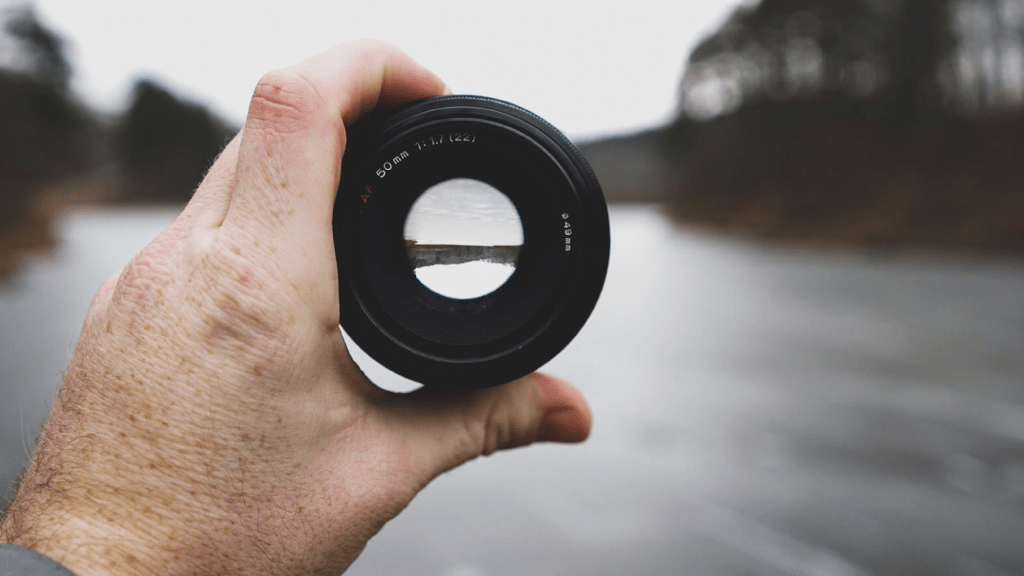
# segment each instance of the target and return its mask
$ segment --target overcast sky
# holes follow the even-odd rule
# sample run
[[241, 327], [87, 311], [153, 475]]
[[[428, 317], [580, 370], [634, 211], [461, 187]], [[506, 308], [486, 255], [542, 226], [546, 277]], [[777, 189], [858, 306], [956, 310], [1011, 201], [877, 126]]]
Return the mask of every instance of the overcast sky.
[[382, 38], [398, 45], [444, 78], [457, 93], [475, 93], [501, 98], [531, 109], [574, 137], [586, 137], [640, 129], [666, 121], [676, 106], [677, 85], [688, 53], [702, 37], [715, 29], [739, 2], [698, 0], [517, 0], [510, 2], [455, 0], [289, 1], [245, 0], [39, 0], [35, 2], [41, 21], [67, 37], [77, 73], [73, 84], [92, 106], [113, 112], [125, 106], [134, 77], [142, 75], [156, 78], [186, 97], [208, 104], [216, 113], [237, 124], [242, 121], [252, 88], [263, 73], [301, 60], [335, 44], [364, 37]]

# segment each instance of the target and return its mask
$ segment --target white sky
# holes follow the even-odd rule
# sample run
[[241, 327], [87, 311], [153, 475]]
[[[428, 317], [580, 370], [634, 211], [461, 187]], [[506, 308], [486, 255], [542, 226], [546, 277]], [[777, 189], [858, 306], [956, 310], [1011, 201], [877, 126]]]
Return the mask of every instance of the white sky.
[[524, 240], [522, 225], [519, 215], [512, 201], [500, 191], [487, 183], [467, 178], [455, 178], [437, 184], [427, 189], [413, 204], [405, 223], [404, 236], [406, 240], [414, 240], [422, 244], [454, 244], [484, 246], [507, 246], [522, 245]]
[[284, 3], [265, 0], [36, 0], [40, 20], [70, 40], [70, 52], [76, 68], [75, 88], [92, 107], [114, 112], [125, 106], [134, 78], [143, 75], [157, 79], [188, 98], [205, 103], [222, 117], [241, 124], [254, 83], [269, 69], [290, 65], [345, 40], [372, 37], [391, 41], [437, 73], [458, 93], [474, 93], [505, 99], [535, 111], [572, 137], [589, 137], [649, 127], [666, 121], [676, 107], [677, 86], [687, 55], [698, 40], [715, 29], [737, 4], [739, 0], [562, 0], [518, 0], [503, 3], [480, 0], [366, 0], [362, 1], [292, 0]]

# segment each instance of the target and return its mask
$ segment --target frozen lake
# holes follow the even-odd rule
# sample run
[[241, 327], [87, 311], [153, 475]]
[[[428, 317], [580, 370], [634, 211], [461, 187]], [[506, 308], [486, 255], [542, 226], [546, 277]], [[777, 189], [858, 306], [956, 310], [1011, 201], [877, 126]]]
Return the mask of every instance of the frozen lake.
[[[851, 252], [793, 252], [673, 227], [656, 206], [612, 207], [613, 249], [607, 285], [593, 317], [576, 340], [545, 369], [575, 383], [588, 396], [595, 414], [594, 434], [584, 446], [541, 446], [481, 459], [438, 479], [374, 540], [348, 573], [456, 576], [638, 574], [794, 574], [991, 575], [1024, 573], [1024, 262], [930, 257], [889, 257]], [[63, 244], [53, 255], [38, 259], [0, 293], [0, 485], [9, 485], [19, 470], [69, 356], [88, 303], [97, 286], [173, 218], [176, 210], [119, 210], [75, 212], [62, 223]]]

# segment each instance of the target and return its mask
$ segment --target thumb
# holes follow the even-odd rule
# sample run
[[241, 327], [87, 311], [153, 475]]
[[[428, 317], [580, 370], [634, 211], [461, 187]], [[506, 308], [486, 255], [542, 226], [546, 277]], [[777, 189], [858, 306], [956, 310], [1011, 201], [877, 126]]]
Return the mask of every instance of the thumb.
[[587, 439], [591, 428], [592, 415], [585, 399], [578, 390], [566, 382], [541, 373], [535, 373], [501, 386], [479, 390], [437, 391], [426, 389], [410, 394], [392, 398], [385, 410], [390, 429], [403, 437], [397, 439], [408, 448], [416, 470], [426, 475], [425, 482], [442, 473], [479, 456], [540, 441], [576, 443]]

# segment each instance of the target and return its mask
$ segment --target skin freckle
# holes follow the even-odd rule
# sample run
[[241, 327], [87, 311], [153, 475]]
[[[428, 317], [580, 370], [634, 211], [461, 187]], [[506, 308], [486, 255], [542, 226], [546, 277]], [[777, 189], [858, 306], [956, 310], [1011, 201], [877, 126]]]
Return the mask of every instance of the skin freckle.
[[256, 376], [261, 376], [263, 373], [263, 369], [259, 366], [258, 365], [253, 367], [253, 374]]
[[134, 422], [137, 420], [134, 414], [129, 414], [129, 420], [133, 422]]
[[250, 442], [252, 441], [252, 437], [247, 433], [243, 433], [240, 438], [242, 442]]

